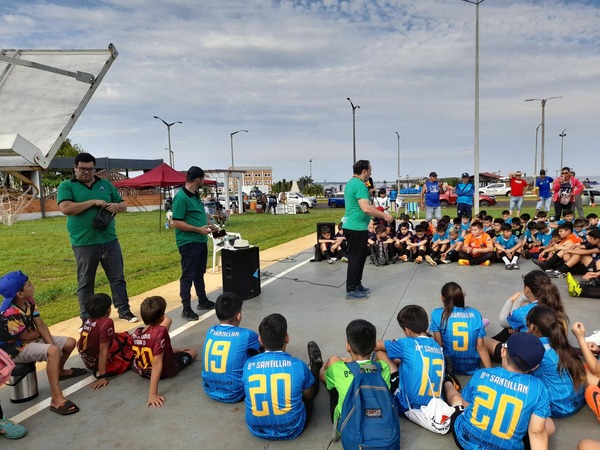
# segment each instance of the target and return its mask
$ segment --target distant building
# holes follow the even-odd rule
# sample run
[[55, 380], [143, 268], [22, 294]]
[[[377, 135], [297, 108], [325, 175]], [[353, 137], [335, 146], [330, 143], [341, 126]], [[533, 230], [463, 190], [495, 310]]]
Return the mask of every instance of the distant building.
[[[243, 192], [248, 193], [256, 186], [260, 190], [267, 193], [271, 192], [272, 184], [272, 166], [236, 166], [235, 171], [245, 171], [242, 189]], [[237, 187], [238, 179], [229, 181], [236, 184], [232, 188], [237, 191]]]

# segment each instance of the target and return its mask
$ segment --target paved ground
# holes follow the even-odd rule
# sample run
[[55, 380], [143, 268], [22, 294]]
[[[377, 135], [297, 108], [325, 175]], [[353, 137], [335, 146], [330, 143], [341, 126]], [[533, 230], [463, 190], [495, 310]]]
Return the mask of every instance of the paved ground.
[[[233, 405], [221, 404], [208, 399], [202, 391], [200, 378], [201, 365], [197, 362], [174, 378], [160, 382], [160, 391], [168, 400], [161, 409], [145, 409], [149, 383], [131, 372], [113, 379], [108, 387], [94, 393], [87, 388], [93, 377], [63, 383], [69, 398], [80, 406], [81, 411], [73, 416], [59, 417], [48, 410], [49, 391], [44, 372], [39, 371], [40, 396], [34, 401], [19, 405], [9, 403], [7, 387], [0, 388], [0, 400], [7, 415], [21, 421], [31, 431], [26, 438], [10, 444], [13, 449], [50, 448], [127, 448], [132, 449], [194, 446], [209, 449], [324, 449], [328, 447], [331, 429], [326, 391], [322, 390], [316, 400], [315, 414], [306, 431], [293, 442], [265, 442], [252, 437], [245, 426], [243, 403]], [[349, 321], [356, 318], [366, 318], [376, 324], [380, 338], [402, 337], [394, 316], [406, 304], [417, 303], [429, 311], [440, 305], [440, 287], [452, 279], [462, 285], [467, 294], [468, 304], [477, 308], [492, 321], [487, 331], [492, 335], [498, 330], [497, 315], [506, 298], [522, 287], [521, 275], [535, 266], [524, 260], [521, 272], [504, 271], [502, 266], [482, 267], [460, 267], [455, 264], [433, 268], [425, 265], [399, 264], [383, 267], [366, 266], [364, 284], [374, 291], [367, 301], [349, 301], [344, 298], [345, 264], [309, 263], [314, 235], [261, 253], [262, 295], [244, 302], [243, 325], [256, 329], [261, 319], [269, 313], [280, 312], [288, 318], [290, 339], [289, 352], [306, 360], [306, 341], [315, 339], [320, 345], [325, 358], [334, 352], [343, 356], [345, 347], [344, 330]], [[171, 334], [175, 346], [202, 346], [206, 329], [218, 321], [212, 312], [204, 314], [199, 322], [183, 322], [179, 316], [176, 282], [132, 299], [134, 312], [145, 295], [158, 294], [168, 299], [174, 321]], [[579, 438], [589, 437], [600, 440], [600, 426], [589, 409], [585, 408], [569, 419], [556, 420], [557, 431], [549, 446], [554, 449], [574, 449]], [[435, 435], [401, 418], [402, 449], [455, 448], [451, 437]], [[556, 280], [564, 299], [571, 321], [582, 320], [590, 331], [600, 327], [600, 309], [597, 301], [590, 299], [573, 299], [568, 296], [563, 280]], [[73, 333], [78, 327], [77, 318], [53, 327], [53, 334]], [[220, 274], [207, 274], [207, 281], [214, 300], [220, 291]], [[73, 356], [67, 366], [83, 366], [78, 356]], [[341, 444], [332, 444], [331, 449], [341, 449]], [[128, 325], [116, 320], [122, 329]], [[0, 446], [8, 444], [0, 439]]]

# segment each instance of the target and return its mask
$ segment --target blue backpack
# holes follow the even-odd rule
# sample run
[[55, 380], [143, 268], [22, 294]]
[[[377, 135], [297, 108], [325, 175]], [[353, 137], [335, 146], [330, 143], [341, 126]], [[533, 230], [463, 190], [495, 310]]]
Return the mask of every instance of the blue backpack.
[[370, 449], [395, 450], [400, 449], [400, 434], [399, 417], [392, 403], [392, 398], [388, 387], [381, 375], [380, 368], [372, 362], [361, 367], [357, 362], [346, 363], [354, 377], [344, 400], [337, 426], [344, 450]]

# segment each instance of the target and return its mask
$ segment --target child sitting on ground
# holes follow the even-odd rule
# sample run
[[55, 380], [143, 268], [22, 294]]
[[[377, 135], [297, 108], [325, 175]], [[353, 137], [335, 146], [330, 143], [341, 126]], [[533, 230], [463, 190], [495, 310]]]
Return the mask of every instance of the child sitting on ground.
[[420, 224], [415, 227], [415, 234], [412, 236], [407, 244], [407, 251], [409, 254], [409, 259], [412, 263], [413, 259], [416, 264], [420, 264], [423, 260], [426, 254], [428, 247], [427, 248], [428, 240], [425, 227]]
[[343, 262], [347, 262], [348, 248], [347, 241], [343, 231], [343, 222], [338, 223], [338, 230], [335, 236], [336, 243], [331, 247], [335, 247], [339, 248], [341, 258], [339, 259]]
[[327, 260], [328, 263], [331, 264], [338, 259], [339, 246], [337, 246], [337, 241], [334, 237], [333, 239], [331, 230], [329, 226], [322, 226], [320, 231], [320, 235], [318, 241], [319, 250], [320, 254], [320, 260]]
[[22, 271], [14, 271], [7, 274], [0, 278], [0, 294], [5, 298], [0, 306], [0, 346], [12, 359], [15, 364], [28, 363], [39, 361], [46, 361], [46, 371], [51, 394], [50, 407], [51, 411], [61, 415], [68, 415], [78, 412], [79, 408], [71, 400], [66, 400], [60, 387], [59, 381], [81, 376], [86, 374], [88, 370], [81, 368], [64, 369], [64, 365], [75, 347], [76, 341], [72, 337], [52, 336], [47, 325], [43, 320], [34, 299], [34, 286], [30, 279]]
[[[366, 320], [358, 319], [350, 322], [346, 328], [346, 350], [350, 356], [345, 358], [332, 355], [323, 366], [320, 372], [320, 379], [325, 384], [330, 397], [330, 411], [332, 422], [337, 423], [348, 390], [354, 378], [346, 363], [353, 361], [357, 362], [361, 367], [371, 362], [371, 356], [375, 347], [377, 334], [375, 326]], [[398, 387], [398, 367], [382, 352], [376, 363], [379, 367], [380, 374], [393, 393]]]
[[302, 433], [312, 414], [314, 396], [318, 394], [319, 386], [317, 380], [323, 363], [320, 349], [316, 343], [311, 340], [307, 345], [310, 368], [302, 361], [291, 356], [286, 350], [289, 339], [286, 319], [280, 314], [274, 313], [264, 318], [259, 326], [259, 341], [265, 347], [265, 352], [249, 358], [244, 366], [243, 379], [245, 393], [246, 423], [251, 433], [258, 438], [274, 440], [287, 440], [296, 438]]
[[523, 241], [518, 239], [513, 233], [513, 229], [509, 224], [505, 223], [501, 225], [502, 234], [500, 236], [496, 236], [495, 241], [495, 246], [498, 258], [502, 260], [505, 264], [505, 270], [519, 270], [518, 260], [520, 255], [520, 250], [523, 245]]
[[375, 348], [378, 352], [384, 350], [390, 360], [400, 359], [399, 376], [400, 380], [398, 388], [395, 392], [394, 400], [398, 413], [404, 413], [410, 408], [419, 408], [428, 404], [432, 397], [439, 392], [445, 371], [443, 351], [439, 344], [431, 337], [427, 333], [429, 323], [426, 311], [419, 305], [407, 305], [397, 314], [397, 320], [406, 337], [396, 340], [377, 341]]
[[150, 378], [150, 384], [148, 400], [146, 406], [160, 407], [164, 405], [166, 398], [158, 393], [159, 380], [176, 376], [178, 372], [191, 364], [198, 357], [198, 352], [191, 348], [172, 348], [169, 331], [172, 321], [169, 317], [165, 316], [166, 306], [166, 300], [159, 296], [153, 296], [145, 299], [141, 304], [140, 311], [145, 326], [137, 328], [133, 334], [133, 348], [134, 358], [132, 362], [132, 369], [144, 378]]
[[463, 246], [463, 250], [459, 253], [458, 265], [469, 266], [480, 265], [489, 266], [493, 255], [493, 244], [491, 239], [487, 233], [483, 232], [483, 225], [479, 222], [474, 222], [471, 226], [471, 231], [465, 238]]
[[132, 358], [132, 339], [128, 332], [115, 334], [113, 320], [109, 317], [112, 303], [111, 299], [107, 294], [99, 293], [90, 297], [84, 306], [89, 317], [85, 321], [77, 346], [80, 355], [87, 368], [93, 371], [97, 380], [89, 386], [91, 390], [100, 389], [108, 385], [108, 377], [114, 375], [123, 373], [130, 367]]
[[440, 255], [441, 261], [444, 264], [448, 264], [452, 262], [457, 262], [459, 258], [459, 253], [462, 249], [463, 244], [464, 240], [456, 229], [452, 228], [449, 232], [449, 246], [447, 250]]
[[220, 323], [207, 330], [204, 345], [202, 367], [202, 381], [204, 390], [208, 396], [215, 400], [228, 403], [234, 403], [244, 399], [244, 390], [242, 375], [245, 362], [250, 357], [259, 353], [258, 333], [239, 326], [242, 319], [242, 299], [234, 292], [224, 292], [216, 299], [215, 311]]
[[442, 262], [441, 258], [441, 254], [445, 252], [450, 245], [450, 238], [447, 234], [447, 225], [443, 222], [438, 224], [436, 228], [436, 232], [432, 238], [431, 251], [431, 256], [426, 255], [427, 262], [433, 265], [429, 260], [430, 259], [437, 264]]
[[524, 227], [522, 223], [520, 218], [516, 217], [515, 217], [511, 219], [512, 230], [513, 234], [518, 238], [520, 239], [524, 232]]
[[582, 241], [586, 241], [587, 236], [586, 231], [586, 221], [583, 219], [577, 219], [574, 221], [573, 228], [573, 233], [579, 237]]
[[401, 260], [405, 262], [408, 261], [408, 243], [412, 237], [412, 233], [408, 222], [402, 222], [399, 227], [398, 231], [394, 237], [395, 254]]

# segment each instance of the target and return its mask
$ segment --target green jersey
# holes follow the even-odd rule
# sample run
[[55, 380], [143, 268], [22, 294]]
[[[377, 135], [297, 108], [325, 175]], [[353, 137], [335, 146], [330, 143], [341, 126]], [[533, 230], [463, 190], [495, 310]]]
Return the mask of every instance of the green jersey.
[[[67, 226], [72, 246], [85, 246], [99, 244], [103, 244], [117, 240], [115, 221], [111, 221], [107, 229], [103, 231], [99, 230], [92, 225], [94, 219], [101, 208], [95, 206], [85, 210], [78, 214], [67, 216]], [[80, 203], [92, 200], [103, 200], [107, 203], [121, 203], [123, 200], [115, 187], [107, 180], [96, 177], [91, 186], [89, 187], [75, 178], [63, 182], [58, 186], [57, 203], [59, 204], [64, 201], [71, 201], [76, 203]]]
[[[343, 402], [353, 380], [354, 376], [344, 361], [338, 361], [327, 368], [325, 374], [327, 391], [328, 390], [336, 389], [339, 395], [338, 402], [334, 411], [334, 423], [336, 422], [341, 413]], [[381, 366], [381, 374], [388, 387], [390, 387], [390, 366], [384, 361], [378, 361], [375, 363]], [[370, 360], [365, 360], [361, 361], [356, 361], [361, 367], [366, 364], [370, 363]]]
[[[173, 200], [172, 206], [173, 220], [181, 220], [193, 226], [199, 227], [206, 226], [208, 223], [204, 206], [198, 194], [189, 191], [184, 187], [178, 191]], [[178, 247], [191, 243], [207, 243], [208, 239], [207, 235], [195, 232], [184, 231], [176, 228], [175, 231], [176, 242]]]
[[370, 221], [370, 216], [362, 211], [358, 202], [359, 199], [369, 200], [369, 192], [364, 182], [360, 178], [354, 177], [345, 185], [344, 194], [346, 214], [345, 215], [347, 219], [343, 226], [345, 229], [357, 231], [364, 231], [368, 229], [368, 225]]

